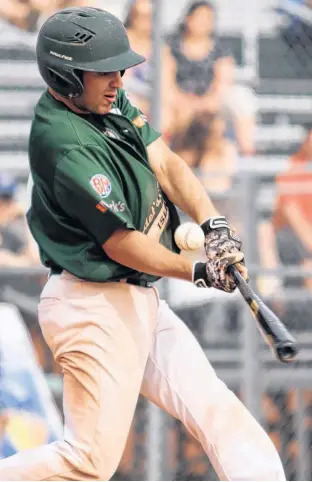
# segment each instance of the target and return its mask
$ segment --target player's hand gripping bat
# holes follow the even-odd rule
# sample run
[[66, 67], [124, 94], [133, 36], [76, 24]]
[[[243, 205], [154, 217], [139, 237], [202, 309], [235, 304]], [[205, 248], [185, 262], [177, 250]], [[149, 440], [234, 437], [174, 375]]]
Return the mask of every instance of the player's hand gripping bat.
[[242, 276], [235, 265], [230, 265], [227, 270], [232, 276], [242, 296], [250, 308], [256, 320], [260, 332], [268, 344], [272, 349], [277, 359], [284, 363], [289, 363], [295, 360], [298, 351], [297, 342], [289, 332], [285, 326], [281, 321], [255, 293]]

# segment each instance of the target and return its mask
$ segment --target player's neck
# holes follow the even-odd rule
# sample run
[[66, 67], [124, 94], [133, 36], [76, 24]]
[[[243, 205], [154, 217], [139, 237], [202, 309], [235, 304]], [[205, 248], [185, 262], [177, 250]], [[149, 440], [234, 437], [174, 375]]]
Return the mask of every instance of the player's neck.
[[87, 112], [80, 109], [75, 105], [73, 101], [64, 97], [60, 95], [56, 92], [53, 89], [49, 88], [49, 92], [56, 100], [61, 102], [65, 104], [69, 109], [76, 113], [81, 114], [87, 114]]

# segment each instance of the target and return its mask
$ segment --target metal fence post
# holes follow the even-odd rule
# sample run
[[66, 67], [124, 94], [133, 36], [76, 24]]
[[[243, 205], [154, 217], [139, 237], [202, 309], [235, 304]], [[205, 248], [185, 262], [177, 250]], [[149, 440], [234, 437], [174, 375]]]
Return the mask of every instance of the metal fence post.
[[152, 57], [151, 55], [152, 63], [152, 93], [150, 101], [151, 123], [156, 130], [160, 130], [161, 124], [161, 58], [162, 36], [162, 22], [163, 0], [152, 0], [152, 10], [153, 14], [152, 23]]
[[[249, 309], [245, 307], [243, 311], [242, 363], [242, 379], [241, 383], [243, 400], [246, 406], [259, 422], [261, 418], [261, 407], [260, 402], [261, 394], [260, 371], [258, 334], [255, 322], [251, 318], [251, 314]], [[242, 217], [245, 229], [244, 234], [244, 251], [247, 264], [255, 264], [256, 258], [255, 248], [257, 244], [256, 202], [257, 190], [257, 184], [252, 173], [245, 172], [241, 177], [242, 189]], [[254, 276], [250, 274], [250, 283], [254, 282]]]
[[295, 416], [295, 432], [298, 443], [297, 467], [297, 480], [309, 480], [311, 473], [310, 448], [311, 450], [308, 431], [310, 431], [306, 425], [307, 421], [306, 416], [306, 403], [304, 397], [304, 389], [296, 389], [296, 408], [294, 416]]
[[[167, 415], [152, 403], [148, 403], [147, 408], [147, 480], [170, 480], [169, 468], [167, 461], [167, 449], [166, 438], [167, 428], [169, 423]], [[152, 92], [150, 109], [151, 111], [151, 123], [156, 130], [160, 131], [161, 125], [161, 64], [162, 10], [163, 5], [161, 0], [153, 0], [152, 5], [153, 9], [152, 34]]]

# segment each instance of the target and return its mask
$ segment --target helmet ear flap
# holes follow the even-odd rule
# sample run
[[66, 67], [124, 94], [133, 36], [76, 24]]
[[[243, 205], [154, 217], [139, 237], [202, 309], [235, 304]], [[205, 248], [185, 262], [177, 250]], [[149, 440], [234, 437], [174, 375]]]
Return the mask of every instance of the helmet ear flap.
[[52, 67], [48, 67], [50, 81], [49, 85], [58, 93], [62, 96], [71, 99], [80, 96], [83, 92], [82, 72], [77, 71], [72, 69], [63, 69], [60, 71]]

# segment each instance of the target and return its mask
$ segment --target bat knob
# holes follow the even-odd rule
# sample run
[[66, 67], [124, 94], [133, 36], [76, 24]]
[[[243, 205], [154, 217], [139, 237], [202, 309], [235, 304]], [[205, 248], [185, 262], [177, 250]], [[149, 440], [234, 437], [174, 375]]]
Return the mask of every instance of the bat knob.
[[284, 363], [290, 363], [294, 361], [299, 351], [299, 350], [295, 343], [293, 342], [286, 342], [278, 344], [275, 348], [276, 353], [279, 360]]

